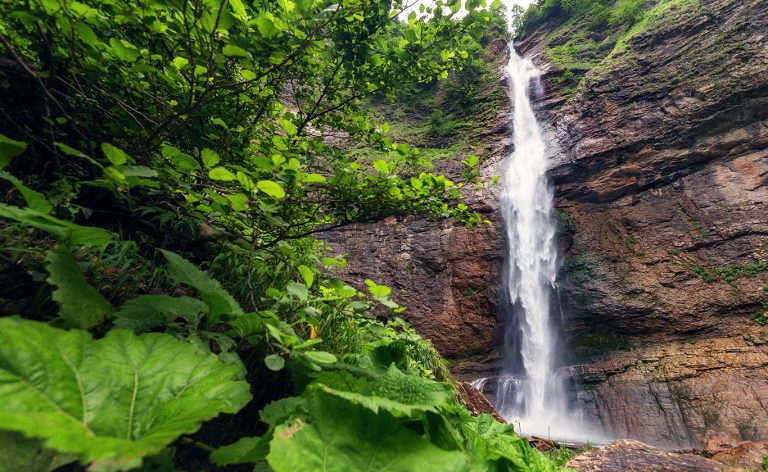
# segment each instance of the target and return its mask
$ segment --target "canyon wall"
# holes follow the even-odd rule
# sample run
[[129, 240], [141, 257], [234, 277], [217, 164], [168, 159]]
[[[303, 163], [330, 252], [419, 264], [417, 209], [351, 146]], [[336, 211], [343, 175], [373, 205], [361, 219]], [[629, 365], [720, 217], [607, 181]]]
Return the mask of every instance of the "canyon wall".
[[[564, 330], [581, 409], [610, 435], [635, 438], [666, 447], [698, 445], [710, 437], [768, 439], [768, 325], [760, 314], [768, 310], [768, 0], [666, 0], [671, 6], [632, 33], [587, 71], [574, 89], [564, 94], [563, 67], [552, 60], [550, 28], [544, 24], [515, 45], [544, 71], [545, 91], [539, 102], [541, 118], [547, 122], [554, 155], [550, 176], [554, 184], [564, 262], [559, 280]], [[495, 186], [466, 192], [470, 205], [487, 215], [492, 224], [471, 231], [451, 223], [405, 218], [351, 228], [328, 239], [334, 249], [348, 254], [347, 278], [356, 284], [367, 277], [392, 286], [395, 300], [408, 307], [407, 318], [451, 360], [455, 375], [467, 379], [493, 374], [498, 365], [501, 329], [497, 304], [502, 245]], [[485, 177], [501, 174], [500, 164], [510, 151], [505, 109], [484, 118], [486, 130], [475, 137]]]

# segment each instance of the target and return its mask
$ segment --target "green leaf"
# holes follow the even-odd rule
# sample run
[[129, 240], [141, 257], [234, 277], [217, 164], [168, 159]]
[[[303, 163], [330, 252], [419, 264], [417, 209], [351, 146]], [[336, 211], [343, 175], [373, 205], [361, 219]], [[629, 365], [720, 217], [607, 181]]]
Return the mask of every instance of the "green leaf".
[[23, 224], [52, 233], [61, 241], [66, 241], [73, 245], [102, 246], [112, 240], [113, 234], [106, 231], [100, 228], [80, 226], [70, 222], [61, 220], [36, 210], [28, 208], [20, 208], [0, 203], [0, 217], [13, 219]]
[[287, 135], [290, 136], [294, 136], [298, 133], [298, 129], [294, 123], [289, 120], [285, 119], [280, 122], [280, 126], [285, 130]]
[[48, 283], [57, 287], [52, 294], [52, 298], [59, 303], [60, 307], [59, 315], [68, 327], [77, 327], [83, 329], [89, 329], [103, 322], [113, 311], [111, 304], [86, 280], [76, 261], [66, 249], [58, 248], [57, 250], [49, 251], [46, 260], [46, 268], [50, 275], [47, 279]]
[[323, 183], [327, 181], [327, 179], [323, 176], [319, 174], [314, 173], [312, 174], [306, 174], [304, 178], [303, 177], [303, 182], [308, 183]]
[[235, 16], [240, 19], [244, 21], [247, 19], [247, 13], [244, 5], [241, 0], [229, 0], [229, 3]]
[[292, 282], [287, 284], [286, 289], [289, 294], [293, 295], [301, 301], [306, 301], [308, 297], [309, 292], [307, 286], [299, 283]]
[[178, 70], [180, 70], [189, 64], [189, 60], [183, 57], [177, 56], [173, 59], [172, 63], [174, 67]]
[[257, 28], [259, 32], [263, 37], [267, 38], [271, 38], [278, 32], [278, 28], [276, 26], [274, 22], [274, 18], [271, 13], [267, 12], [261, 14], [256, 18], [256, 22]]
[[189, 297], [174, 297], [163, 295], [142, 295], [125, 302], [114, 315], [116, 328], [126, 328], [138, 333], [148, 331], [155, 327], [170, 323], [178, 318], [182, 318], [195, 327], [209, 311], [208, 306], [200, 300]]
[[173, 252], [161, 250], [168, 263], [169, 275], [176, 281], [194, 288], [199, 293], [200, 297], [208, 306], [210, 310], [209, 314], [210, 318], [209, 323], [215, 324], [223, 314], [235, 316], [243, 314], [243, 310], [231, 295], [223, 288], [219, 282], [211, 278], [206, 272], [199, 269], [191, 263]]
[[369, 279], [366, 279], [365, 282], [368, 287], [369, 291], [373, 296], [378, 297], [385, 297], [391, 294], [391, 289], [388, 287], [383, 285], [379, 285]]
[[11, 163], [12, 159], [23, 153], [27, 146], [26, 143], [13, 140], [2, 134], [0, 134], [0, 170]]
[[384, 160], [378, 159], [374, 161], [373, 165], [376, 170], [383, 174], [388, 174], [389, 172], [389, 168], [387, 162]]
[[284, 423], [276, 428], [267, 459], [271, 467], [277, 472], [312, 471], [318, 470], [343, 472], [350, 471], [461, 471], [470, 469], [463, 452], [442, 450], [390, 416], [374, 413], [341, 399], [318, 392], [309, 399], [310, 418], [306, 420], [298, 419]]
[[331, 364], [337, 362], [337, 358], [333, 354], [323, 351], [312, 350], [310, 351], [305, 351], [303, 354], [306, 358], [313, 362], [323, 364]]
[[280, 356], [276, 354], [271, 354], [266, 356], [264, 360], [265, 364], [270, 370], [274, 371], [278, 371], [282, 369], [285, 365], [285, 360]]
[[269, 451], [269, 444], [273, 437], [271, 431], [264, 436], [260, 437], [249, 437], [243, 438], [232, 444], [221, 447], [212, 452], [210, 457], [212, 462], [219, 466], [235, 464], [254, 463], [266, 460], [266, 457]]
[[125, 152], [118, 148], [108, 143], [102, 143], [101, 148], [107, 158], [111, 164], [116, 166], [124, 164], [128, 162], [130, 158]]
[[221, 159], [217, 152], [207, 148], [204, 148], [201, 153], [201, 157], [204, 165], [209, 168], [216, 166], [220, 161]]
[[123, 175], [127, 177], [157, 177], [158, 174], [157, 171], [145, 166], [124, 166], [122, 170]]
[[17, 188], [21, 193], [30, 209], [49, 215], [52, 210], [52, 206], [47, 199], [42, 193], [35, 191], [24, 185], [19, 179], [7, 172], [0, 170], [0, 178], [7, 180]]
[[200, 169], [200, 165], [193, 157], [188, 154], [184, 153], [179, 153], [172, 158], [172, 162], [175, 167], [179, 170], [183, 172], [192, 172], [196, 171]]
[[276, 182], [269, 180], [261, 180], [257, 182], [257, 188], [266, 194], [275, 198], [280, 199], [285, 198], [285, 192], [281, 185]]
[[215, 167], [209, 171], [209, 176], [212, 180], [221, 181], [232, 181], [236, 180], [236, 176], [227, 169], [223, 167]]
[[54, 458], [55, 452], [44, 448], [39, 440], [26, 438], [18, 433], [7, 431], [0, 431], [0, 465], [0, 470], [11, 472], [12, 471], [37, 472], [47, 472], [54, 469], [51, 466]]
[[238, 211], [244, 211], [248, 209], [248, 197], [241, 193], [237, 193], [239, 194], [227, 195], [225, 196], [229, 200], [233, 210]]
[[358, 404], [376, 413], [383, 409], [396, 416], [411, 416], [418, 412], [430, 411], [437, 413], [441, 407], [446, 406], [454, 397], [453, 388], [448, 384], [437, 382], [415, 375], [409, 375], [400, 371], [393, 363], [385, 373], [372, 381], [362, 379], [356, 383], [347, 381], [336, 385], [321, 385], [320, 388], [327, 392]]
[[230, 44], [228, 44], [223, 47], [222, 51], [224, 55], [229, 56], [243, 57], [247, 58], [251, 56], [246, 50], [238, 46]]
[[91, 464], [89, 471], [129, 470], [140, 465], [142, 457], [155, 454], [181, 435], [195, 432], [203, 422], [223, 413], [237, 413], [251, 398], [247, 382], [236, 380], [242, 370], [236, 366], [224, 364], [212, 353], [200, 351], [190, 344], [178, 340], [167, 334], [153, 333], [137, 336], [126, 330], [113, 330], [97, 341], [84, 331], [55, 329], [47, 324], [14, 318], [1, 318], [0, 323], [0, 399], [0, 424], [4, 429], [43, 439], [47, 448], [77, 454], [82, 464]]
[[288, 420], [298, 409], [303, 408], [306, 403], [305, 397], [293, 396], [295, 397], [288, 397], [273, 401], [264, 407], [259, 413], [260, 420], [265, 423], [271, 426], [275, 426]]
[[109, 41], [110, 49], [113, 55], [118, 59], [127, 62], [135, 62], [141, 55], [140, 51], [132, 44], [127, 41], [118, 39], [113, 37]]
[[88, 155], [63, 143], [56, 142], [55, 145], [59, 150], [68, 155], [74, 157], [80, 158], [85, 160], [98, 167], [103, 167], [100, 163]]
[[298, 266], [298, 270], [302, 277], [307, 287], [311, 289], [315, 277], [314, 273], [312, 269], [304, 265]]

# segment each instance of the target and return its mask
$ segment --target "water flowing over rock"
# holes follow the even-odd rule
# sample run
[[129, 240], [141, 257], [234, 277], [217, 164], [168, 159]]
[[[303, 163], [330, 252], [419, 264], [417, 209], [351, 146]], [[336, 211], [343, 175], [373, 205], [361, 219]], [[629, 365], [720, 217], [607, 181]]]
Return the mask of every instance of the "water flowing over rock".
[[500, 376], [496, 397], [496, 405], [507, 420], [518, 423], [522, 433], [574, 438], [576, 431], [569, 419], [575, 417], [567, 411], [566, 393], [561, 377], [555, 375], [558, 339], [552, 321], [550, 300], [554, 291], [558, 268], [554, 221], [552, 213], [552, 191], [546, 178], [547, 162], [546, 147], [528, 95], [539, 89], [539, 72], [531, 62], [519, 57], [510, 44], [510, 57], [505, 70], [509, 83], [514, 151], [507, 159], [500, 202], [503, 219], [507, 251], [503, 279], [503, 293], [505, 320], [505, 346], [504, 375]]
[[[533, 107], [544, 126], [544, 137], [560, 146], [547, 171], [554, 187], [558, 243], [564, 257], [557, 280], [565, 346], [575, 367], [564, 373], [575, 389], [570, 401], [584, 410], [584, 417], [616, 437], [628, 437], [666, 448], [701, 446], [712, 437], [725, 437], [736, 441], [768, 439], [768, 328], [752, 320], [768, 300], [768, 274], [762, 270], [768, 262], [768, 1], [698, 0], [689, 9], [672, 11], [627, 42], [627, 47], [587, 75], [568, 101], [558, 91], [559, 72], [546, 53], [547, 29], [538, 30], [516, 45], [522, 57], [530, 57], [543, 74], [544, 94]], [[503, 253], [499, 186], [466, 193], [470, 204], [495, 224], [472, 231], [446, 223], [404, 219], [355, 227], [356, 237], [334, 248], [350, 254], [349, 280], [367, 277], [393, 286], [395, 300], [408, 307], [407, 317], [451, 360], [453, 373], [465, 381], [498, 374], [503, 353], [500, 293]], [[511, 152], [506, 112], [486, 120], [476, 140], [482, 151], [482, 176], [502, 175], [504, 158]], [[498, 383], [489, 379], [482, 387], [490, 395]]]

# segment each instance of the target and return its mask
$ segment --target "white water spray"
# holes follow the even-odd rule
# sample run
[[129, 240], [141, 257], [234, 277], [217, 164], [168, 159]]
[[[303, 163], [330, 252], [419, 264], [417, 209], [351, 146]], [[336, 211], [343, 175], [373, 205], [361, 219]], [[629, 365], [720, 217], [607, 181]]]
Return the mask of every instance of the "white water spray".
[[[509, 48], [510, 58], [506, 67], [513, 118], [512, 122], [514, 150], [507, 160], [501, 203], [508, 248], [504, 278], [504, 288], [509, 304], [506, 323], [508, 351], [503, 374], [499, 378], [496, 404], [504, 418], [518, 426], [524, 434], [534, 434], [555, 439], [574, 438], [580, 435], [572, 414], [568, 412], [566, 391], [563, 378], [556, 371], [556, 352], [558, 341], [551, 317], [551, 301], [558, 269], [558, 256], [555, 241], [555, 226], [552, 213], [553, 195], [546, 178], [547, 162], [546, 147], [528, 95], [539, 87], [539, 72], [530, 60], [520, 58], [511, 42]], [[520, 359], [516, 367], [510, 359], [518, 354]]]

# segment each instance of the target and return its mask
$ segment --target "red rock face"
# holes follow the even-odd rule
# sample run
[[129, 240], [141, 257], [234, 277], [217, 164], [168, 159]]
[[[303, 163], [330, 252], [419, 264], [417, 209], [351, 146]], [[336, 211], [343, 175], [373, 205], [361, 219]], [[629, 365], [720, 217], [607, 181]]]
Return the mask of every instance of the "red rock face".
[[428, 338], [443, 355], [449, 358], [463, 358], [486, 355], [500, 344], [500, 326], [496, 319], [497, 307], [497, 285], [495, 281], [500, 263], [501, 246], [495, 227], [487, 226], [472, 230], [463, 227], [416, 218], [397, 220], [392, 218], [377, 224], [354, 225], [331, 235], [325, 241], [337, 252], [347, 254], [348, 266], [345, 271], [345, 277], [358, 286], [367, 278], [390, 286], [393, 290], [393, 299], [408, 308], [406, 315], [420, 334]]
[[[538, 31], [517, 47], [525, 54], [532, 55], [549, 77], [542, 112], [551, 140], [559, 147], [551, 172], [560, 216], [564, 264], [559, 281], [567, 342], [581, 388], [580, 401], [586, 413], [611, 434], [669, 447], [699, 445], [712, 436], [751, 441], [768, 439], [768, 328], [752, 320], [768, 301], [768, 115], [768, 3], [764, 1], [701, 0], [675, 17], [669, 16], [628, 40], [628, 47], [589, 73], [570, 101], [558, 96], [555, 66], [547, 62], [544, 45], [546, 30]], [[395, 300], [408, 307], [407, 318], [445, 355], [454, 360], [454, 372], [464, 379], [492, 373], [498, 364], [500, 336], [497, 299], [503, 244], [497, 223], [473, 231], [417, 218], [354, 227], [329, 238], [332, 247], [349, 255], [348, 279], [358, 285], [367, 277], [393, 287]], [[492, 119], [478, 141], [484, 147], [483, 176], [497, 175], [508, 151], [507, 117], [502, 113]], [[498, 223], [494, 188], [469, 196], [470, 203]]]
[[[629, 352], [606, 353], [579, 368], [587, 414], [599, 418], [606, 431], [617, 436], [638, 438], [662, 446], [699, 445], [714, 432], [738, 439], [768, 439], [768, 410], [764, 399], [768, 393], [768, 330], [753, 320], [768, 296], [768, 95], [768, 2], [703, 1], [649, 26], [647, 30], [629, 40], [627, 49], [588, 74], [574, 96], [567, 103], [557, 99], [556, 80], [552, 80], [545, 100], [551, 105], [544, 113], [562, 152], [551, 173], [556, 186], [557, 202], [571, 235], [560, 281], [574, 354], [620, 348]], [[519, 46], [523, 52], [530, 51], [545, 68], [554, 68], [544, 60], [543, 35], [539, 34]]]

